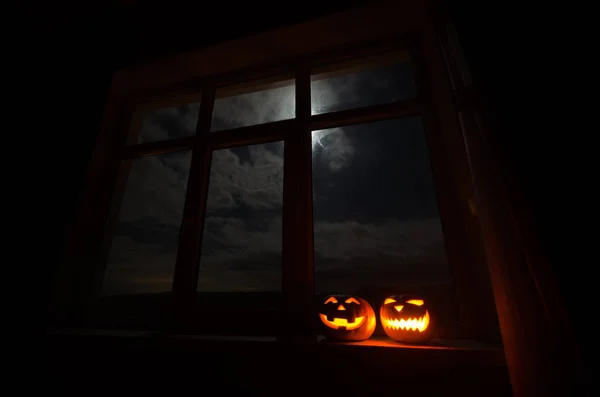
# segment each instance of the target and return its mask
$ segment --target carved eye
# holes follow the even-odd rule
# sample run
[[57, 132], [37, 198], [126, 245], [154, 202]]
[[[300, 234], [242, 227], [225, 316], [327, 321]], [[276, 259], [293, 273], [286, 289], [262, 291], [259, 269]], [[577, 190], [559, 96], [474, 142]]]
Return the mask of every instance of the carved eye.
[[407, 303], [412, 304], [418, 306], [422, 306], [424, 303], [424, 301], [422, 300], [415, 299], [413, 300], [408, 300]]
[[352, 297], [348, 299], [344, 302], [348, 304], [350, 303], [354, 303], [358, 305], [360, 305], [360, 302], [353, 297]]
[[391, 298], [386, 298], [384, 302], [384, 305], [386, 305], [390, 303], [395, 303], [396, 301], [395, 299]]
[[324, 303], [324, 304], [333, 303], [338, 303], [336, 299], [333, 297], [329, 297]]

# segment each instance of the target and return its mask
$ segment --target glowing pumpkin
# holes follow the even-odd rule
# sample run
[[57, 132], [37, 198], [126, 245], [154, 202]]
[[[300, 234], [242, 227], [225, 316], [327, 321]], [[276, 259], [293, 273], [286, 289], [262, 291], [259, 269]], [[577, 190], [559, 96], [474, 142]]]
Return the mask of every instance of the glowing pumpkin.
[[413, 343], [417, 343], [426, 341], [430, 339], [431, 331], [431, 317], [424, 300], [418, 297], [409, 295], [394, 295], [385, 299], [380, 309], [380, 320], [385, 333], [392, 339], [400, 342]]
[[376, 318], [375, 313], [371, 305], [365, 300], [359, 297], [347, 295], [331, 295], [326, 298], [321, 306], [319, 313], [319, 317], [324, 326], [323, 331], [326, 338], [331, 340], [348, 341], [359, 341], [368, 339], [374, 332], [376, 324]]

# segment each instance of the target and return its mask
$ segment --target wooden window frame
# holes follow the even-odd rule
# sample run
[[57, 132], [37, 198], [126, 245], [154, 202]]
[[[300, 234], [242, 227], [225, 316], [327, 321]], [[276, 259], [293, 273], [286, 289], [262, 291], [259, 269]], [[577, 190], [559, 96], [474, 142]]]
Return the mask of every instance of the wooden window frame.
[[[101, 252], [108, 246], [105, 229], [118, 212], [110, 207], [113, 197], [118, 197], [120, 164], [123, 159], [193, 147], [192, 169], [198, 164], [208, 167], [209, 157], [205, 154], [202, 163], [198, 154], [209, 149], [191, 137], [160, 143], [151, 143], [129, 147], [124, 144], [136, 110], [141, 107], [162, 107], [160, 102], [175, 100], [183, 96], [203, 93], [202, 104], [208, 93], [222, 87], [293, 73], [298, 78], [309, 69], [389, 52], [412, 45], [414, 61], [420, 65], [417, 78], [426, 77], [419, 92], [420, 98], [411, 103], [425, 108], [423, 119], [442, 223], [445, 233], [447, 257], [450, 263], [459, 309], [461, 335], [483, 340], [497, 331], [497, 326], [479, 320], [484, 317], [497, 318], [492, 293], [478, 295], [481, 291], [472, 291], [475, 286], [489, 284], [477, 217], [470, 211], [473, 194], [472, 179], [448, 79], [439, 47], [429, 4], [425, 3], [381, 1], [330, 16], [185, 54], [130, 67], [115, 73], [77, 211], [66, 240], [65, 259], [56, 276], [52, 307], [54, 322], [59, 324], [65, 316], [79, 320], [99, 290], [103, 264]], [[297, 127], [306, 130], [361, 123], [405, 116], [415, 112], [395, 103], [320, 115], [310, 116], [312, 126]], [[218, 137], [241, 145], [260, 142], [254, 134], [259, 131], [277, 134], [276, 128], [285, 128], [288, 135], [299, 121], [295, 119], [219, 132]], [[179, 320], [184, 323], [189, 307], [191, 287], [184, 285], [183, 258], [179, 258], [173, 285]], [[202, 220], [182, 222], [180, 245], [198, 244], [197, 240], [183, 241], [196, 234]], [[300, 291], [306, 283], [296, 283], [298, 289], [283, 301], [287, 305], [300, 305], [309, 293]], [[189, 197], [193, 192], [188, 191], [184, 215], [190, 220]], [[286, 161], [286, 178], [295, 172]], [[214, 148], [226, 143], [210, 141]], [[301, 152], [302, 143], [298, 140], [296, 152]], [[459, 233], [447, 233], [455, 225]], [[476, 305], [472, 299], [474, 293], [479, 297]], [[284, 214], [288, 219], [298, 214]], [[302, 213], [310, 211], [307, 204]], [[302, 183], [309, 188], [305, 177]], [[285, 154], [291, 156], [289, 147]]]
[[[461, 286], [481, 285], [481, 280], [474, 280], [472, 268], [486, 268], [481, 256], [465, 255], [465, 248], [478, 245], [473, 239], [472, 222], [465, 218], [464, 206], [454, 187], [456, 178], [450, 170], [454, 168], [448, 156], [430, 86], [422, 39], [416, 32], [400, 36], [310, 55], [248, 70], [204, 77], [183, 86], [164, 87], [160, 96], [158, 92], [145, 92], [131, 98], [123, 108], [128, 110], [119, 139], [120, 155], [114, 162], [125, 164], [125, 160], [191, 149], [192, 155], [172, 290], [174, 300], [175, 326], [180, 329], [189, 329], [197, 281], [212, 150], [224, 148], [284, 140], [283, 248], [281, 329], [275, 331], [281, 339], [315, 340], [312, 306], [314, 294], [311, 133], [315, 130], [380, 121], [418, 115], [423, 119], [442, 226], [444, 231], [447, 258], [453, 278], [460, 313], [477, 313], [465, 297], [472, 292], [460, 294]], [[311, 99], [310, 94], [311, 72], [327, 66], [397, 51], [408, 51], [414, 66], [418, 89], [417, 97], [413, 99], [315, 115], [311, 115]], [[210, 132], [215, 96], [218, 89], [242, 83], [247, 83], [280, 75], [294, 75], [296, 101], [296, 118], [220, 131]], [[142, 114], [150, 110], [172, 106], [183, 101], [187, 103], [201, 97], [196, 135], [157, 142], [130, 144], [139, 132]], [[118, 177], [112, 193], [113, 201], [106, 219], [104, 236], [94, 277], [95, 295], [99, 293], [113, 228], [127, 176], [127, 167], [116, 165]], [[481, 328], [467, 317], [460, 319], [463, 331], [460, 336], [481, 339]], [[293, 313], [293, 319], [285, 315]]]

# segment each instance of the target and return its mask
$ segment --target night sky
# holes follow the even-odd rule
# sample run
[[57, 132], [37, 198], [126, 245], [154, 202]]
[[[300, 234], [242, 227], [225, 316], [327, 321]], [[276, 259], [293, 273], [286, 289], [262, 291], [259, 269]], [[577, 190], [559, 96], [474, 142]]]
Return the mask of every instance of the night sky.
[[[313, 132], [314, 231], [316, 287], [318, 292], [348, 292], [367, 287], [390, 285], [418, 286], [450, 282], [450, 278], [421, 117], [409, 117], [366, 124]], [[213, 151], [206, 218], [198, 284], [198, 291], [280, 291], [281, 274], [283, 167], [283, 141], [264, 144]], [[170, 291], [176, 255], [177, 242], [189, 172], [190, 151], [134, 159], [123, 201], [106, 271], [103, 291], [105, 295]], [[416, 90], [410, 62], [322, 79], [315, 79], [312, 84], [312, 113], [317, 114], [415, 97]], [[294, 86], [287, 86], [216, 99], [211, 132], [294, 117]], [[193, 135], [199, 108], [198, 103], [174, 108], [162, 109], [151, 114], [144, 121], [139, 141], [148, 142]]]

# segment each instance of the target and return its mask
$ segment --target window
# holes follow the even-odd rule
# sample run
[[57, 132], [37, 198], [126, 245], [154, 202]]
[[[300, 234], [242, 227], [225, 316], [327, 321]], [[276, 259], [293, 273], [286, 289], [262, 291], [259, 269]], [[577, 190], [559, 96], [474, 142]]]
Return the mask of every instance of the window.
[[260, 82], [249, 85], [245, 84], [225, 88], [217, 90], [212, 120], [211, 131], [218, 131], [295, 118], [295, 93], [293, 80], [277, 78], [264, 82]]
[[311, 78], [311, 111], [313, 115], [399, 101], [416, 98], [417, 88], [410, 55], [403, 51], [382, 56], [361, 59], [359, 63], [355, 60], [314, 69]]
[[114, 229], [111, 247], [106, 267], [102, 292], [106, 295], [114, 295], [171, 292], [177, 251], [179, 228], [181, 223], [188, 178], [191, 155], [190, 151], [184, 151], [123, 161], [122, 169], [128, 176], [122, 199], [117, 223]]
[[128, 145], [157, 142], [179, 138], [189, 137], [195, 135], [199, 109], [200, 105], [200, 96], [195, 94], [172, 100], [161, 102], [159, 106], [151, 102], [147, 105], [138, 107], [137, 112], [133, 119], [132, 127], [127, 138]]
[[[460, 241], [447, 236], [467, 234], [455, 215], [457, 200], [446, 179], [448, 165], [440, 150], [432, 151], [442, 141], [416, 70], [420, 67], [410, 51], [371, 51], [355, 56], [343, 55], [333, 62], [326, 55], [277, 69], [273, 77], [207, 79], [202, 85], [202, 103], [196, 95], [145, 111], [133, 128], [123, 155], [122, 175], [128, 174], [127, 183], [116, 188], [115, 199], [122, 206], [112, 229], [114, 233], [103, 278], [104, 294], [147, 295], [138, 302], [148, 302], [148, 297], [171, 292], [175, 298], [171, 307], [189, 332], [246, 334], [284, 334], [296, 331], [282, 327], [281, 314], [291, 314], [307, 334], [318, 317], [305, 318], [299, 313], [311, 310], [309, 300], [330, 293], [356, 294], [370, 301], [376, 310], [387, 293], [418, 292], [436, 307], [440, 338], [457, 336], [462, 312], [477, 304], [457, 301], [456, 286], [479, 281], [464, 268], [483, 264], [468, 263], [452, 254]], [[136, 309], [151, 311], [141, 303]]]
[[[112, 212], [116, 214], [115, 220], [109, 217], [105, 238], [108, 243], [105, 264], [100, 264], [102, 276], [97, 304], [92, 310], [93, 325], [98, 327], [123, 328], [139, 327], [162, 328], [168, 327], [171, 305], [171, 296], [177, 259], [179, 236], [188, 184], [192, 154], [192, 150], [164, 151], [158, 150], [159, 154], [139, 152], [132, 158], [124, 158], [120, 163], [119, 174], [112, 205]], [[127, 141], [143, 144], [170, 140], [195, 135], [199, 106], [198, 102], [185, 102], [139, 110], [140, 124], [134, 117]], [[198, 96], [192, 96], [192, 100], [197, 100]]]
[[273, 334], [272, 326], [276, 323], [280, 305], [282, 254], [283, 141], [224, 149], [213, 151], [201, 252], [195, 309], [199, 320], [195, 322], [198, 329], [208, 333], [257, 334]]
[[196, 123], [198, 115], [199, 103], [194, 103], [175, 107], [160, 109], [150, 114], [144, 119], [139, 137], [138, 143], [142, 143], [158, 141], [194, 135], [196, 128]]
[[282, 240], [283, 142], [264, 144], [218, 150], [213, 152], [202, 247], [198, 285], [198, 292], [277, 292], [281, 291]]
[[[322, 296], [334, 293], [357, 295], [377, 304], [385, 299], [385, 294], [400, 291], [418, 293], [439, 308], [438, 320], [448, 324], [457, 320], [452, 293], [452, 283], [429, 158], [421, 116], [414, 116], [312, 132], [315, 287], [317, 293]], [[384, 335], [378, 326], [376, 335]]]
[[320, 293], [344, 292], [360, 294], [361, 290], [393, 286], [405, 290], [428, 285], [445, 284], [451, 281], [440, 220], [421, 117], [410, 117], [312, 132], [313, 152], [313, 199], [316, 291]]

